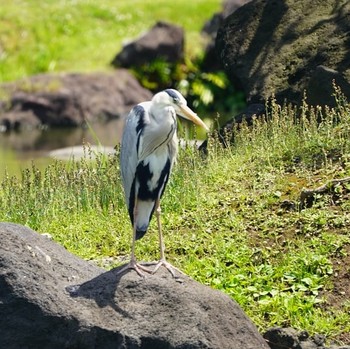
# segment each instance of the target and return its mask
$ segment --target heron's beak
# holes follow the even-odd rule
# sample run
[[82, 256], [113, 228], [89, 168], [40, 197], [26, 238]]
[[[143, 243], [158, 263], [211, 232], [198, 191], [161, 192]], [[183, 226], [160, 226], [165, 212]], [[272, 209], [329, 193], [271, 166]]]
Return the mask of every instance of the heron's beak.
[[178, 110], [178, 114], [183, 117], [202, 127], [207, 131], [209, 131], [209, 129], [207, 125], [199, 118], [197, 114], [192, 111], [187, 105], [181, 105]]

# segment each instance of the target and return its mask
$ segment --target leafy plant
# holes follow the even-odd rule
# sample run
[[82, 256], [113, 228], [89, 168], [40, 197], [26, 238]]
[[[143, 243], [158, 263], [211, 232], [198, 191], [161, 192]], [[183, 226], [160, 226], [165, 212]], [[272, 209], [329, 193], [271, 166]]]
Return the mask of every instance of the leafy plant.
[[201, 112], [215, 112], [218, 114], [234, 114], [241, 110], [245, 106], [244, 95], [241, 91], [237, 91], [229, 81], [226, 75], [223, 71], [207, 72], [203, 70], [201, 58], [198, 58], [192, 62], [190, 60], [186, 60], [185, 75], [178, 83], [177, 88], [183, 93], [193, 106]]
[[155, 92], [168, 88], [176, 88], [183, 94], [188, 101], [190, 105], [194, 107], [198, 113], [205, 114], [216, 112], [216, 116], [220, 114], [227, 115], [236, 113], [242, 109], [245, 105], [243, 93], [235, 90], [223, 71], [211, 72], [202, 71], [202, 62], [199, 57], [193, 60], [186, 58], [183, 63], [171, 63], [158, 59], [148, 64], [137, 67], [133, 67], [132, 70], [137, 78], [143, 86]]

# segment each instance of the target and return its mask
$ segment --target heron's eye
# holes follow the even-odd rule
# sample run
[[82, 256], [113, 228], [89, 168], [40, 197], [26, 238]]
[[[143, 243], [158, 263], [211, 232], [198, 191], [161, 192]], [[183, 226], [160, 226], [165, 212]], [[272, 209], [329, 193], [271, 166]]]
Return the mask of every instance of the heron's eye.
[[179, 104], [180, 100], [178, 97], [173, 97], [173, 101], [175, 104]]

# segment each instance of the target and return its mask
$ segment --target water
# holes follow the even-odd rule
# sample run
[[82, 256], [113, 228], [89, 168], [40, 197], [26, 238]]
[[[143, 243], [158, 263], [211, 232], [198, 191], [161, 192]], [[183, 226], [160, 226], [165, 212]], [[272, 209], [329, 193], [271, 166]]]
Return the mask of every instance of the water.
[[[68, 159], [72, 153], [71, 149], [80, 146], [82, 150], [84, 144], [96, 145], [99, 144], [106, 147], [113, 147], [120, 142], [124, 123], [124, 119], [118, 119], [107, 123], [93, 124], [88, 128], [72, 128], [40, 130], [35, 130], [19, 132], [0, 133], [0, 181], [6, 172], [10, 175], [20, 175], [25, 168], [30, 168], [34, 162], [36, 168], [43, 169], [54, 160], [51, 153], [55, 150], [65, 148], [69, 148], [65, 154], [69, 156], [59, 156], [60, 159]], [[195, 135], [197, 139], [203, 140], [207, 137], [204, 129], [196, 128], [196, 134], [193, 133], [193, 125], [185, 120], [179, 120], [179, 135], [187, 139], [191, 139]], [[207, 124], [211, 123], [208, 118]], [[73, 158], [78, 158], [75, 154]]]
[[50, 152], [57, 149], [69, 147], [80, 146], [87, 143], [113, 147], [120, 142], [123, 124], [123, 120], [114, 120], [108, 123], [93, 124], [90, 129], [77, 128], [65, 129], [51, 129], [43, 131], [35, 130], [20, 132], [0, 133], [0, 179], [4, 176], [5, 170], [11, 175], [19, 175], [23, 169], [31, 167], [33, 162], [37, 168], [42, 169], [54, 160], [50, 156]]

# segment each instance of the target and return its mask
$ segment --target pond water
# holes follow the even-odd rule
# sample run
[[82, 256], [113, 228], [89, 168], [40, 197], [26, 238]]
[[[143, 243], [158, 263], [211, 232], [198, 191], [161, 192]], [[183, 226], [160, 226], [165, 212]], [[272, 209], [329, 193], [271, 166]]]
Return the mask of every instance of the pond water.
[[[78, 147], [83, 148], [83, 144], [97, 145], [101, 145], [105, 147], [113, 147], [120, 142], [122, 134], [124, 119], [118, 119], [106, 123], [94, 124], [87, 128], [68, 128], [60, 129], [36, 130], [17, 132], [0, 133], [0, 181], [7, 172], [10, 176], [15, 175], [20, 175], [23, 170], [31, 167], [34, 162], [36, 168], [42, 170], [53, 161], [57, 154], [54, 150], [65, 148], [69, 148], [65, 153], [66, 156], [59, 155], [59, 159], [67, 159], [73, 154], [72, 149]], [[182, 136], [186, 135], [186, 139], [190, 139], [193, 134], [193, 125], [187, 121], [181, 120], [179, 123], [179, 131]], [[203, 140], [206, 136], [205, 131], [197, 127], [196, 132], [196, 137]], [[74, 153], [74, 158], [79, 157]], [[206, 124], [210, 124], [209, 119]], [[53, 158], [52, 153], [56, 153]]]
[[23, 169], [31, 167], [33, 162], [37, 168], [42, 169], [54, 160], [50, 156], [50, 152], [57, 149], [69, 147], [80, 146], [87, 143], [92, 145], [97, 144], [113, 147], [120, 142], [123, 125], [123, 120], [115, 120], [108, 123], [98, 124], [94, 124], [89, 128], [50, 129], [46, 130], [35, 130], [19, 132], [0, 133], [0, 179], [4, 176], [5, 171], [10, 175], [19, 175]]

